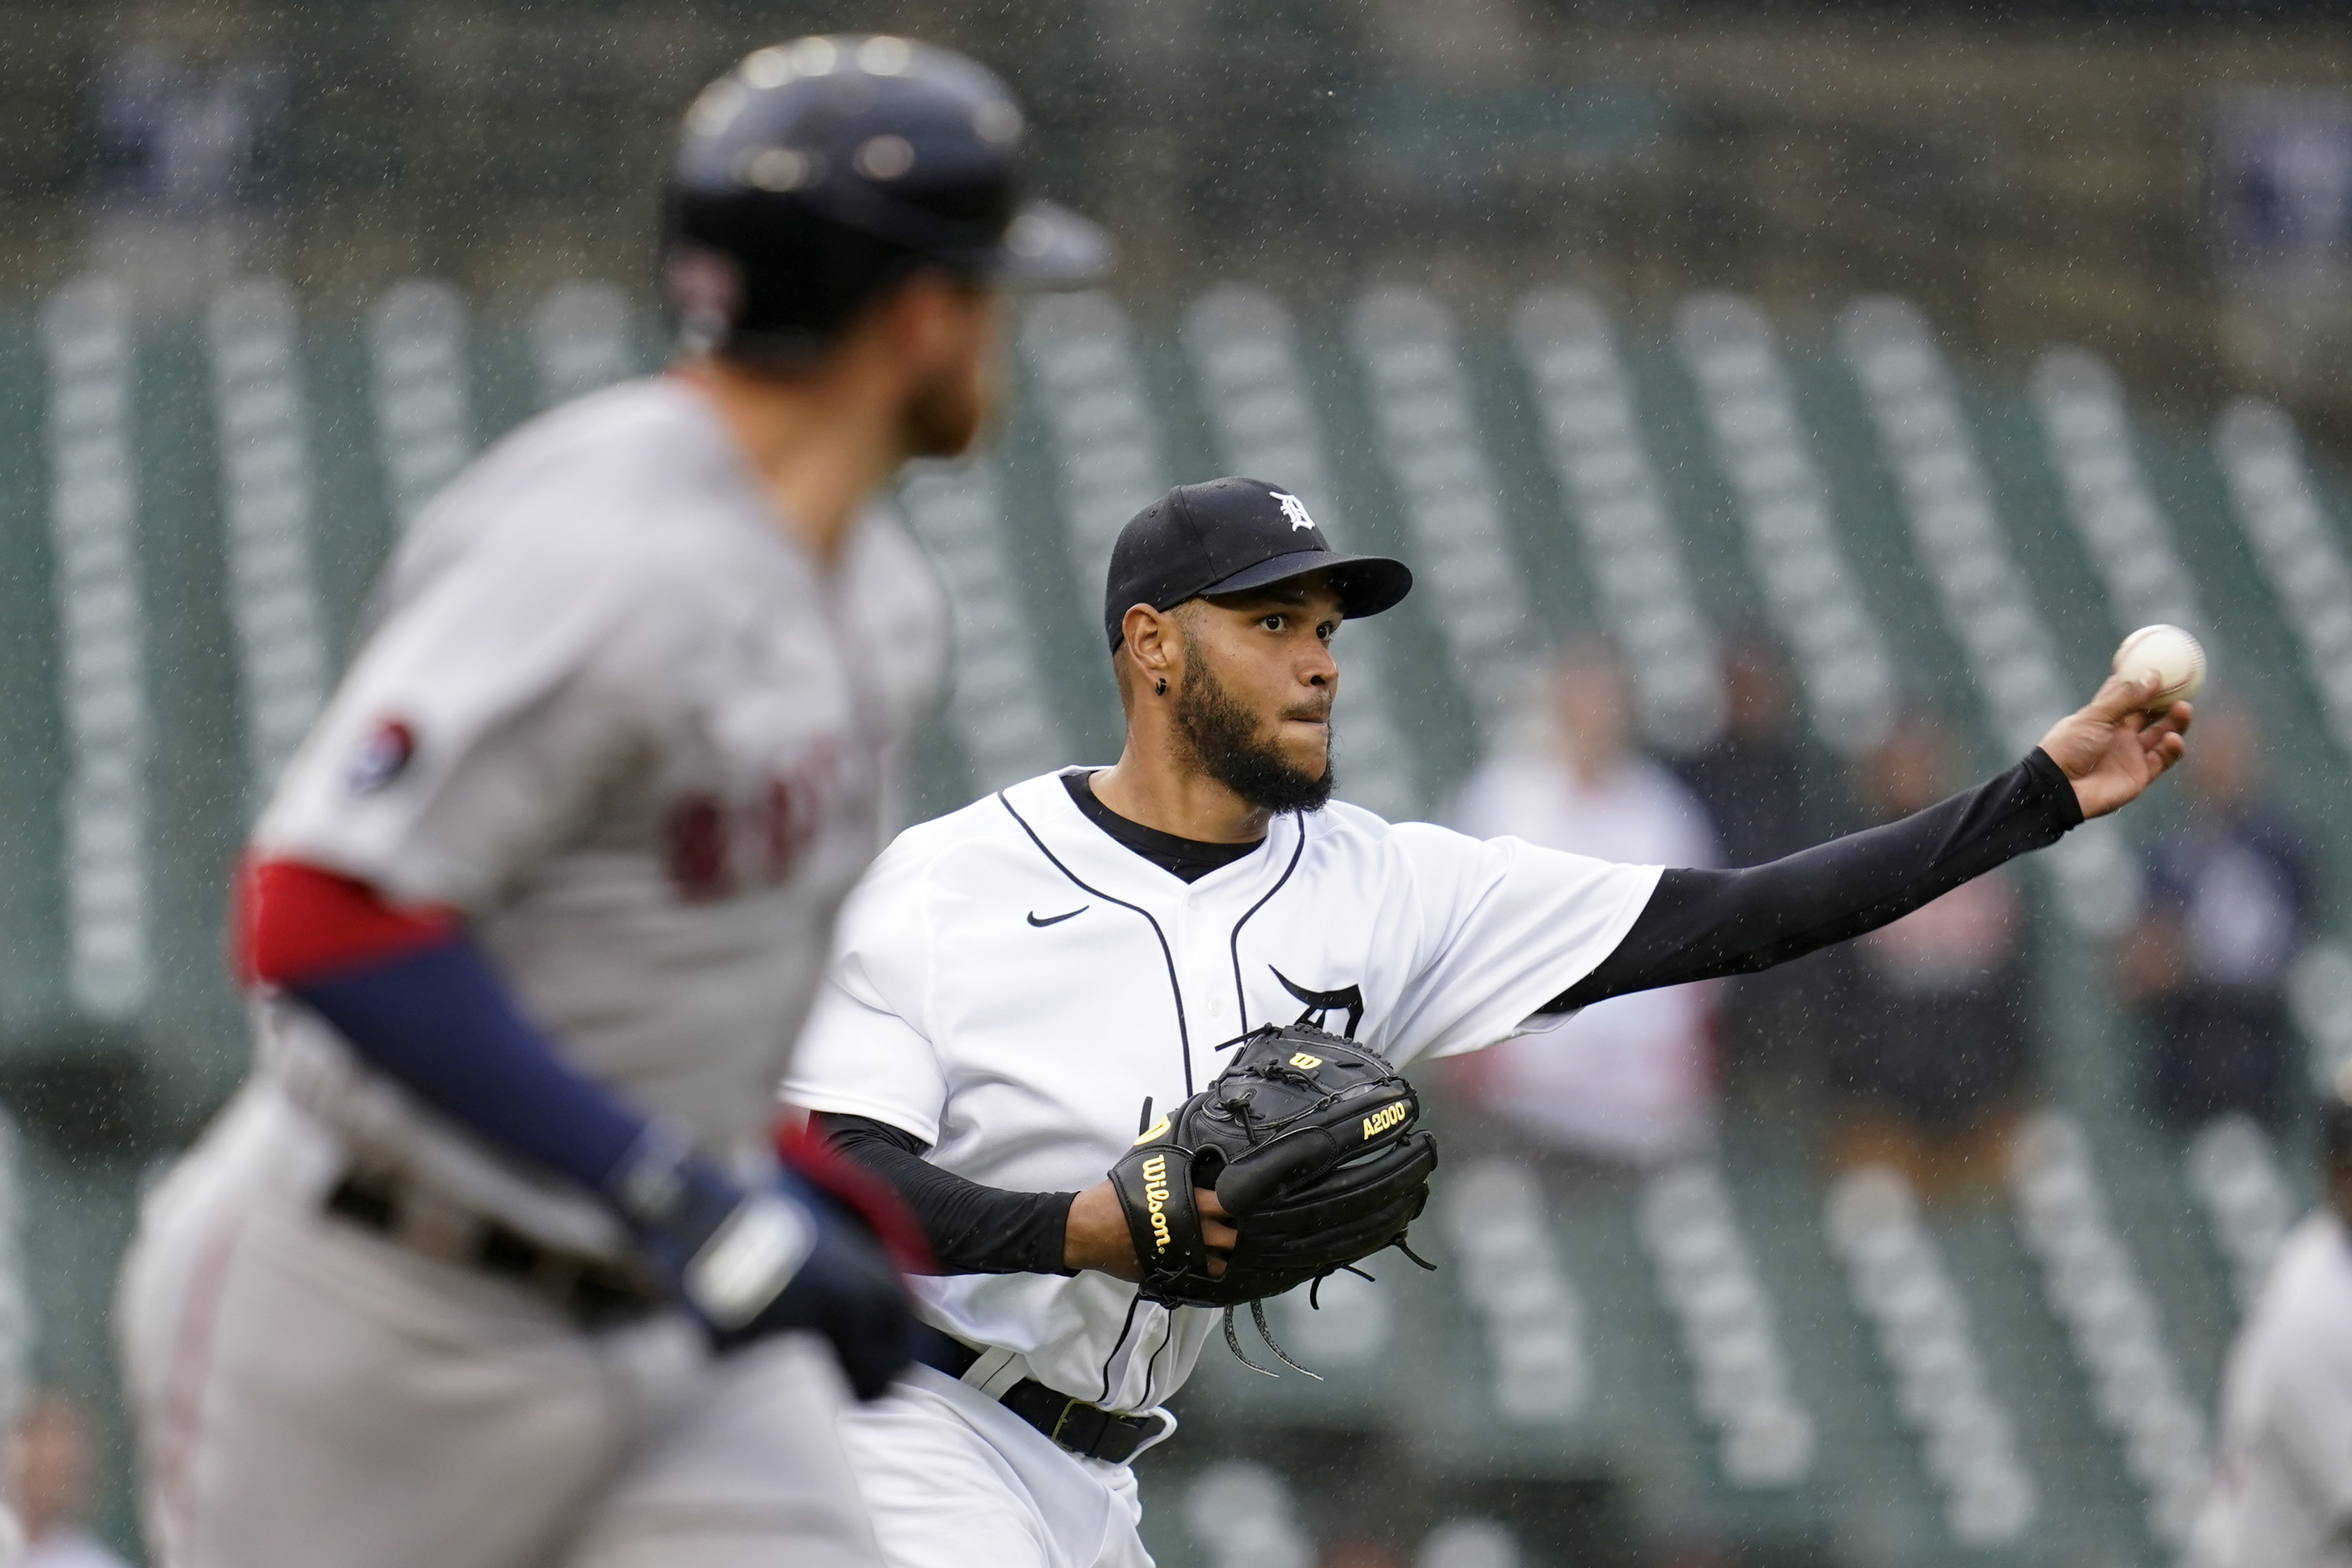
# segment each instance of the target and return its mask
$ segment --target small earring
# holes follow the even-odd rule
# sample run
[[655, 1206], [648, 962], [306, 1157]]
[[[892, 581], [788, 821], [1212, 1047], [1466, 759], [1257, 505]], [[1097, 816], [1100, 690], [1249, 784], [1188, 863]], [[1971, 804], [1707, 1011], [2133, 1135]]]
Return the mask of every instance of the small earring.
[[1167, 682], [1164, 677], [1157, 680], [1155, 686], [1155, 695], [1165, 696], [1167, 690]]

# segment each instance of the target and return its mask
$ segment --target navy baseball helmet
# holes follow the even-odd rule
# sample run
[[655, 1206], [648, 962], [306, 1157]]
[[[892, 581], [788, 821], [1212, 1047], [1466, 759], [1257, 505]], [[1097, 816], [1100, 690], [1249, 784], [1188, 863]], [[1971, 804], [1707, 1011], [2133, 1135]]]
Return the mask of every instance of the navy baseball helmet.
[[977, 279], [1034, 287], [1076, 287], [1097, 280], [1108, 267], [1111, 246], [1099, 227], [1061, 208], [1024, 197], [1023, 114], [1002, 82], [979, 64], [950, 51], [889, 36], [814, 36], [756, 51], [703, 90], [687, 113], [665, 190], [661, 247], [665, 287], [685, 347], [787, 370], [816, 359], [860, 308], [919, 269], [934, 267]]

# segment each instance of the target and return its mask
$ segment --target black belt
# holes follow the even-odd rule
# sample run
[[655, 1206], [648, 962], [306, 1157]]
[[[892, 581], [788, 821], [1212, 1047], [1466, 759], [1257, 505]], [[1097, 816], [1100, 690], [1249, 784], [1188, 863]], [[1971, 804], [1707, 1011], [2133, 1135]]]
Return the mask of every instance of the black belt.
[[[453, 1227], [444, 1226], [432, 1245], [415, 1245], [424, 1254], [515, 1282], [556, 1305], [582, 1327], [594, 1331], [644, 1320], [666, 1304], [651, 1282], [623, 1263], [546, 1245], [488, 1216], [468, 1216]], [[417, 1228], [408, 1221], [413, 1184], [396, 1174], [353, 1169], [343, 1176], [327, 1197], [325, 1209], [340, 1218], [397, 1241], [415, 1241]]]
[[[1123, 1416], [1066, 1395], [1034, 1379], [1024, 1379], [997, 1397], [1002, 1405], [1061, 1447], [1082, 1457], [1124, 1464], [1148, 1439], [1160, 1435], [1166, 1423], [1158, 1416]], [[927, 1334], [916, 1359], [959, 1380], [985, 1353], [940, 1333]]]

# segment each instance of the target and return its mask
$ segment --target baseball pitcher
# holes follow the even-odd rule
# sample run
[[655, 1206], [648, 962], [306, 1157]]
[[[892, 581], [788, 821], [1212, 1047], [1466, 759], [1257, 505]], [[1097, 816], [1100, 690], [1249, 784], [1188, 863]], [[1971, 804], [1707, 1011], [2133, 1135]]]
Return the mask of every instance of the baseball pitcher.
[[1545, 1029], [1603, 997], [1762, 968], [1890, 922], [1956, 885], [2131, 800], [2183, 754], [2188, 706], [2145, 713], [2155, 686], [2118, 675], [2008, 772], [1912, 818], [1750, 870], [1706, 871], [1618, 864], [1379, 817], [1331, 800], [1330, 729], [1341, 672], [1332, 644], [1344, 622], [1394, 606], [1412, 583], [1399, 561], [1332, 551], [1297, 497], [1251, 478], [1181, 486], [1129, 521], [1114, 547], [1102, 622], [1128, 723], [1118, 764], [1029, 779], [898, 837], [845, 910], [835, 962], [784, 1090], [841, 1148], [898, 1189], [923, 1221], [940, 1273], [919, 1282], [921, 1317], [940, 1333], [891, 1396], [845, 1414], [844, 1442], [893, 1568], [1140, 1568], [1133, 1456], [1173, 1430], [1165, 1405], [1220, 1327], [1238, 1354], [1272, 1354], [1234, 1333], [1234, 1311], [1390, 1247], [1406, 1251], [1436, 1158], [1402, 1068]]

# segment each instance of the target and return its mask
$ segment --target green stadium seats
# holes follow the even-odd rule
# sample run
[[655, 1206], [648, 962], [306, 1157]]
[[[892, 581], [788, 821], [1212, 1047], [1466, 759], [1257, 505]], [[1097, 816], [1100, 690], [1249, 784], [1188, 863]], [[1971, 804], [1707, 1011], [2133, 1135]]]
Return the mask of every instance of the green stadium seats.
[[1812, 727], [1833, 750], [1852, 755], [1876, 740], [1895, 704], [1897, 682], [1884, 634], [1836, 536], [1829, 499], [1769, 324], [1754, 304], [1730, 295], [1703, 294], [1687, 300], [1677, 313], [1676, 336], [1685, 365], [1698, 388], [1718, 465], [1733, 487], [1749, 569], [1759, 582], [1771, 627], [1794, 655]]
[[1589, 295], [1560, 289], [1523, 298], [1512, 317], [1512, 340], [1535, 390], [1550, 464], [1580, 530], [1585, 559], [1590, 562], [1604, 623], [1627, 656], [1644, 735], [1668, 751], [1691, 751], [1717, 738], [1726, 704], [1719, 652], [1692, 593], [1678, 533], [1641, 436], [1638, 409], [1607, 318]]
[[66, 720], [68, 759], [62, 818], [67, 994], [79, 1012], [110, 1023], [131, 1017], [146, 1005], [152, 986], [147, 767], [152, 738], [142, 564], [137, 536], [142, 500], [134, 409], [133, 327], [128, 305], [111, 286], [94, 282], [69, 286], [50, 298], [41, 320], [49, 369], [46, 447], [58, 663], [58, 701]]
[[[1226, 287], [1204, 296], [1185, 311], [1181, 334], [1200, 388], [1200, 401], [1214, 434], [1215, 465], [1223, 473], [1257, 477], [1289, 486], [1299, 497], [1328, 539], [1339, 549], [1357, 549], [1328, 461], [1324, 419], [1314, 404], [1291, 316], [1274, 298], [1259, 290]], [[1375, 620], [1345, 632], [1346, 682], [1352, 716], [1345, 760], [1349, 798], [1387, 817], [1408, 820], [1423, 813], [1418, 760], [1400, 728], [1389, 666], [1395, 651], [1388, 622]]]
[[1541, 652], [1524, 576], [1510, 549], [1498, 480], [1486, 453], [1451, 315], [1427, 292], [1393, 287], [1371, 291], [1353, 304], [1348, 324], [1349, 344], [1362, 371], [1379, 437], [1379, 459], [1394, 487], [1423, 596], [1450, 653], [1454, 674], [1484, 751], [1513, 738], [1512, 725], [1523, 711], [1521, 662]]
[[1969, 1306], [1937, 1239], [1921, 1219], [1909, 1182], [1891, 1167], [1864, 1167], [1841, 1176], [1829, 1191], [1826, 1208], [1829, 1230], [1846, 1267], [1856, 1307], [1871, 1324], [1894, 1383], [1897, 1406], [1922, 1443], [1928, 1469], [1941, 1486], [1950, 1536], [1968, 1546], [2012, 1543], [2032, 1527], [2039, 1504], [2038, 1490], [2017, 1448], [2012, 1418], [1990, 1382]]
[[237, 645], [246, 759], [253, 805], [258, 809], [325, 698], [331, 664], [313, 559], [316, 488], [296, 301], [282, 282], [259, 280], [232, 287], [215, 298], [206, 317], [219, 455], [226, 573]]

